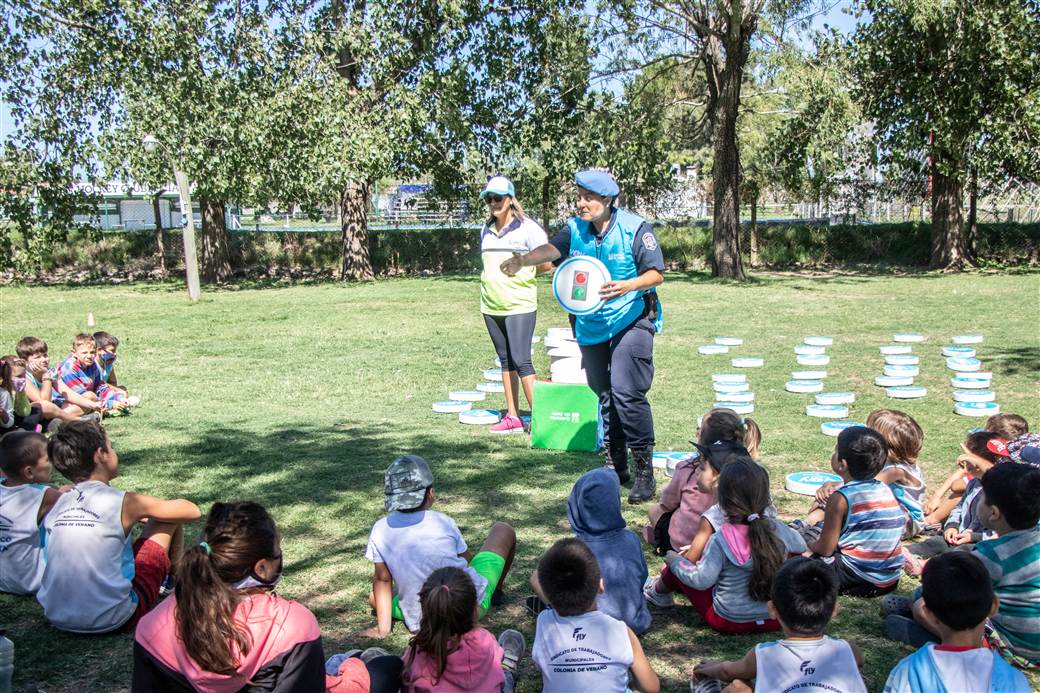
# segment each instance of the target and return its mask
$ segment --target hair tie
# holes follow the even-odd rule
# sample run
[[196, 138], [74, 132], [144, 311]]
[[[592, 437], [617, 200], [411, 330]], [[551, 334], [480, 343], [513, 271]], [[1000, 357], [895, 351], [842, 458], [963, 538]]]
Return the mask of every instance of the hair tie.
[[450, 592], [450, 586], [446, 584], [445, 584], [441, 586], [442, 590], [446, 592]]
[[203, 549], [203, 550], [207, 556], [212, 556], [212, 550], [210, 546], [207, 542], [203, 541], [198, 544], [199, 548]]
[[760, 517], [759, 513], [752, 513], [747, 516], [747, 520], [749, 524], [750, 523], [759, 519], [760, 519]]

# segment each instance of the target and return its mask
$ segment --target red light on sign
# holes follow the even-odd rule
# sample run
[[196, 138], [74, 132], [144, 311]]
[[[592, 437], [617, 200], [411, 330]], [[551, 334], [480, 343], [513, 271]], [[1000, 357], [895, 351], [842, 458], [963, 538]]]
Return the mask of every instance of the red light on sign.
[[577, 272], [574, 276], [574, 283], [579, 284], [583, 284], [581, 285], [587, 284], [588, 276], [585, 272]]

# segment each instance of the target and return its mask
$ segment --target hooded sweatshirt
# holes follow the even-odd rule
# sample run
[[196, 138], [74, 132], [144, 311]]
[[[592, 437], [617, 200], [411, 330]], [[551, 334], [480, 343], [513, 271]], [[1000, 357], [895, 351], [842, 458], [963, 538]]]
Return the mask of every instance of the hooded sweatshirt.
[[[713, 608], [718, 615], [732, 622], [741, 623], [763, 621], [769, 618], [767, 602], [753, 600], [748, 591], [754, 561], [748, 535], [748, 526], [725, 523], [719, 532], [712, 535], [699, 562], [694, 564], [677, 554], [670, 554], [668, 561], [669, 568], [673, 575], [686, 585], [699, 590], [713, 589]], [[771, 523], [776, 534], [788, 555], [800, 554], [806, 550], [806, 545], [800, 534], [775, 518], [763, 517], [759, 521]]]
[[675, 548], [690, 544], [697, 532], [702, 514], [715, 503], [713, 495], [701, 492], [697, 486], [698, 481], [699, 457], [681, 461], [676, 467], [673, 476], [661, 492], [660, 502], [649, 510], [651, 528], [655, 526], [664, 513], [673, 512], [668, 528], [670, 543]]
[[[490, 632], [483, 628], [477, 627], [464, 634], [460, 639], [458, 647], [448, 655], [444, 671], [440, 677], [436, 677], [437, 662], [424, 652], [416, 652], [405, 676], [407, 683], [404, 689], [410, 693], [500, 693], [504, 680], [504, 673], [501, 667], [503, 650]], [[409, 652], [404, 657], [407, 666]]]
[[578, 538], [585, 542], [597, 559], [604, 585], [604, 592], [597, 597], [597, 609], [610, 616], [624, 622], [638, 635], [644, 632], [650, 627], [651, 617], [642, 590], [648, 571], [640, 541], [636, 534], [627, 529], [621, 513], [619, 481], [615, 471], [602, 467], [588, 472], [577, 480], [568, 499], [567, 515], [572, 528]]

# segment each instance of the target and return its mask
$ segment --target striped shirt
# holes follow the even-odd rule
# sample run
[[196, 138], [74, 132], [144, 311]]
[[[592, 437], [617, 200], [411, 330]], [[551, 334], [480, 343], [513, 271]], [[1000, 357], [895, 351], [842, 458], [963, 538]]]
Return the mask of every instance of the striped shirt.
[[60, 380], [71, 390], [82, 395], [88, 391], [96, 393], [98, 397], [105, 405], [106, 409], [112, 409], [114, 402], [124, 398], [123, 393], [107, 385], [96, 362], [88, 367], [84, 367], [79, 363], [74, 354], [67, 357], [61, 364], [58, 371]]
[[893, 483], [888, 485], [896, 499], [913, 522], [922, 523], [925, 515], [923, 509], [926, 488], [920, 468], [917, 464], [899, 463], [886, 465], [882, 470], [893, 469], [898, 469], [914, 479], [916, 484], [912, 486], [901, 483]]
[[1011, 648], [1014, 653], [1035, 663], [1040, 661], [1040, 526], [1028, 529], [1013, 531], [998, 538], [979, 542], [975, 548], [975, 553], [983, 562], [993, 581], [994, 591], [1000, 602], [998, 611], [991, 619], [992, 625]]
[[902, 567], [901, 540], [906, 518], [900, 505], [887, 485], [874, 479], [849, 482], [836, 490], [846, 498], [848, 509], [844, 527], [838, 539], [838, 548], [848, 568], [862, 579], [879, 587], [886, 587], [898, 581]]

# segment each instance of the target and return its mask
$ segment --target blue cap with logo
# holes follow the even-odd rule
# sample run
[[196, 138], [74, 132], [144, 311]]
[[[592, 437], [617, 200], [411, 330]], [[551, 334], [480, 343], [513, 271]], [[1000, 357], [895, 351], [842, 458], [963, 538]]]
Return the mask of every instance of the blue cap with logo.
[[595, 170], [584, 170], [576, 173], [575, 178], [576, 185], [598, 195], [605, 197], [618, 197], [620, 189], [616, 181], [608, 172]]
[[480, 195], [481, 200], [490, 194], [495, 194], [501, 196], [506, 196], [515, 197], [515, 190], [514, 185], [511, 180], [503, 176], [495, 176], [489, 179], [484, 189]]

